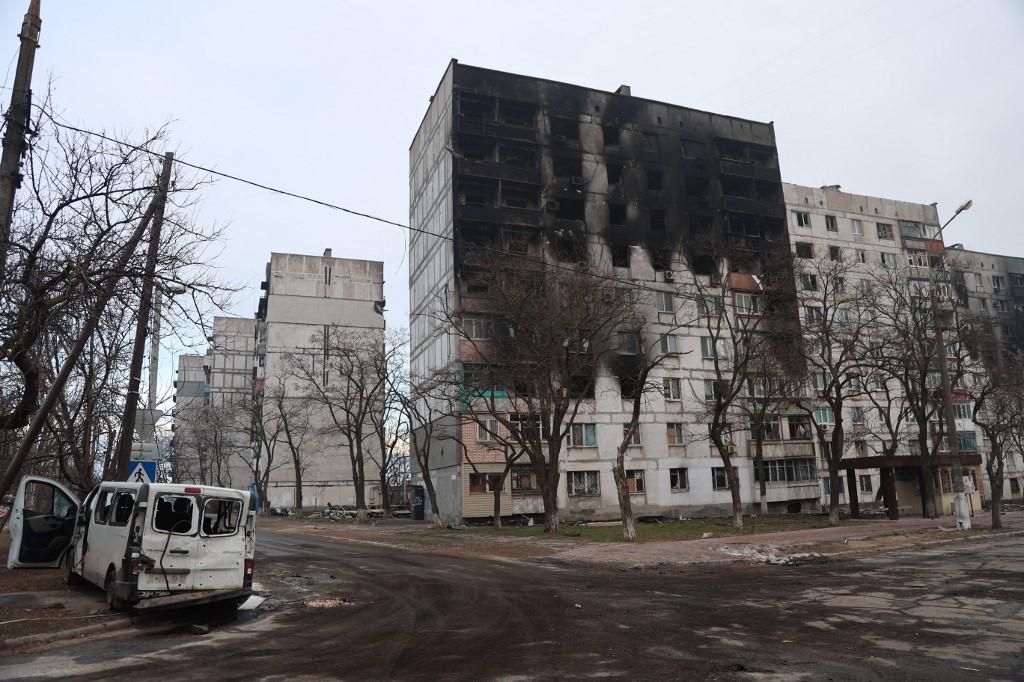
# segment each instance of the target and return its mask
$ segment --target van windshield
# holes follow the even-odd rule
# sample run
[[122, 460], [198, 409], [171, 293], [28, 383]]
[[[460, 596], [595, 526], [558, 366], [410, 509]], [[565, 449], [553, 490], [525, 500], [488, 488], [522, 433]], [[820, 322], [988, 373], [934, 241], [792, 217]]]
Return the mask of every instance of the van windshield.
[[234, 534], [237, 530], [241, 511], [241, 502], [237, 500], [217, 499], [208, 499], [204, 504], [203, 525], [203, 534], [209, 536]]
[[177, 534], [192, 534], [195, 530], [194, 526], [195, 520], [195, 506], [193, 498], [189, 496], [172, 494], [163, 494], [156, 497], [156, 511], [154, 515], [153, 526], [155, 530], [165, 532]]

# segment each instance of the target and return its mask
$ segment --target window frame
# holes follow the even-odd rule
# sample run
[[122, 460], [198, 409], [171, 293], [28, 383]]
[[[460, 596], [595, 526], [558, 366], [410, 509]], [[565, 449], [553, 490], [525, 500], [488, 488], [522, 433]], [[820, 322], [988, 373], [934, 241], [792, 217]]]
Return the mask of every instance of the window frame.
[[[200, 516], [199, 532], [202, 537], [218, 538], [234, 536], [238, 534], [239, 530], [244, 524], [244, 514], [241, 500], [223, 497], [211, 497], [204, 498], [202, 512]], [[238, 509], [236, 521], [234, 528], [231, 533], [207, 533], [203, 527], [202, 519], [206, 518], [206, 506], [212, 502], [220, 503], [227, 502], [233, 506], [236, 505]]]
[[[600, 497], [601, 493], [600, 476], [600, 471], [596, 470], [572, 470], [566, 472], [566, 485], [568, 497]], [[577, 484], [582, 477], [583, 489]], [[591, 477], [594, 484], [593, 488], [589, 485]]]
[[682, 380], [677, 377], [663, 377], [663, 395], [666, 400], [675, 401], [680, 401], [682, 398]]
[[[624, 471], [626, 479], [627, 492], [632, 495], [645, 494], [645, 482], [644, 469], [627, 469]], [[631, 489], [628, 482], [633, 481], [633, 486]]]
[[[673, 467], [669, 469], [669, 475], [670, 491], [674, 493], [689, 492], [688, 467]], [[680, 477], [682, 481], [682, 485], [680, 487]], [[673, 484], [673, 478], [675, 478], [675, 484]]]
[[[154, 497], [152, 518], [150, 526], [154, 532], [165, 534], [183, 536], [194, 536], [198, 534], [200, 529], [199, 516], [199, 507], [196, 496], [183, 493], [159, 493]], [[184, 498], [189, 499], [192, 509], [192, 518], [188, 533], [169, 530], [163, 530], [156, 527], [157, 511], [160, 499], [165, 498]]]
[[[597, 447], [596, 423], [592, 422], [574, 422], [569, 425], [567, 433], [567, 448], [592, 448]], [[581, 442], [577, 442], [576, 435], [577, 430], [579, 433]]]

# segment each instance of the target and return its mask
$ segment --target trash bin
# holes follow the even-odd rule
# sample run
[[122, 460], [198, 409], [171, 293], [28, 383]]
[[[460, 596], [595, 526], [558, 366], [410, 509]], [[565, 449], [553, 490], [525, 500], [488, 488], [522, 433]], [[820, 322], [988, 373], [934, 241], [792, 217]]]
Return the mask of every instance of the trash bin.
[[411, 511], [412, 519], [420, 521], [424, 520], [425, 516], [425, 492], [423, 486], [413, 486], [412, 493], [412, 507]]

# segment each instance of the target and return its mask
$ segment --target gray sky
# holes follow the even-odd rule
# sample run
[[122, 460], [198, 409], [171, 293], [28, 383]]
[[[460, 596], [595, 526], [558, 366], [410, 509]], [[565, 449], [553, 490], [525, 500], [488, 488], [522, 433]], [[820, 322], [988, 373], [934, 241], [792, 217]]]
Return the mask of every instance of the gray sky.
[[[37, 57], [37, 86], [51, 74], [56, 80], [56, 103], [68, 121], [128, 138], [168, 121], [181, 158], [406, 223], [408, 144], [449, 59], [605, 89], [628, 83], [636, 95], [775, 123], [784, 180], [808, 185], [841, 184], [846, 191], [927, 203], [937, 200], [944, 219], [968, 196], [976, 205], [950, 228], [946, 239], [974, 249], [1024, 256], [1024, 237], [1017, 203], [1024, 182], [1024, 3], [1007, 0], [889, 2], [551, 2], [345, 2], [43, 0], [42, 46]], [[207, 222], [230, 223], [228, 243], [218, 265], [224, 278], [252, 287], [238, 298], [237, 315], [252, 315], [269, 251], [319, 254], [330, 246], [336, 256], [384, 260], [390, 326], [406, 326], [408, 294], [403, 231], [223, 180], [204, 191], [200, 217]], [[15, 33], [29, 0], [7, 0], [0, 5], [0, 69], [16, 55]]]

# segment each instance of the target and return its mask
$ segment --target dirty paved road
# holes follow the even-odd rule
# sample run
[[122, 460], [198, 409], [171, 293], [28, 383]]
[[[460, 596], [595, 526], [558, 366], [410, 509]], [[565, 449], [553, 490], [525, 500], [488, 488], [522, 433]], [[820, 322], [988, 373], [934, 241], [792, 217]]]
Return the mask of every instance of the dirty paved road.
[[[591, 566], [460, 559], [264, 530], [258, 534], [257, 578], [274, 589], [276, 610], [202, 636], [129, 632], [83, 642], [52, 645], [35, 653], [2, 657], [1, 679], [247, 679], [455, 679], [617, 677], [648, 679], [1023, 679], [1024, 671], [1024, 537], [984, 540], [800, 566], [724, 566], [640, 571]], [[344, 599], [327, 608], [311, 608], [301, 603], [315, 597]]]

